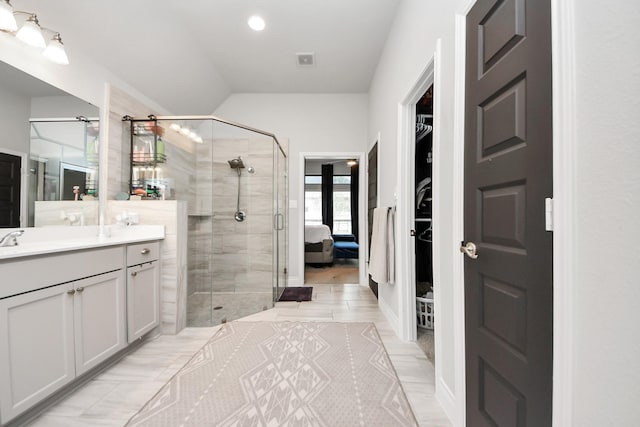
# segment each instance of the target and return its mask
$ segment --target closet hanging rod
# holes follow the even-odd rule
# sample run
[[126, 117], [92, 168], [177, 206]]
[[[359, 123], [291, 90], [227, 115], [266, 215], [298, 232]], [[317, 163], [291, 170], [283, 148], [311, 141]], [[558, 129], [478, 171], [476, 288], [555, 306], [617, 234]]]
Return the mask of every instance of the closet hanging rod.
[[430, 218], [415, 218], [415, 222], [430, 222], [433, 220]]

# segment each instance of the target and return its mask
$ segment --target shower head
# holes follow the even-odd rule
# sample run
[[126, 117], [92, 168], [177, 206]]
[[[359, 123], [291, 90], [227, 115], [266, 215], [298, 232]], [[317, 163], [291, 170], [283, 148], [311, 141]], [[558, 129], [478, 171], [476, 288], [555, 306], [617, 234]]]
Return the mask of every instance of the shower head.
[[236, 169], [245, 168], [243, 161], [240, 156], [238, 157], [227, 161], [232, 169]]

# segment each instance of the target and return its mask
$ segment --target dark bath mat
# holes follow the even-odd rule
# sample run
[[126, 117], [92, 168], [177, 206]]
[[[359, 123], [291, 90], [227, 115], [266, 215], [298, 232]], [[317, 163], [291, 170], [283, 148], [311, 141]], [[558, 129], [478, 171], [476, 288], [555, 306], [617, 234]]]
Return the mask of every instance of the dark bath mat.
[[305, 301], [311, 301], [312, 297], [312, 293], [313, 287], [288, 287], [284, 289], [279, 301], [294, 301], [298, 302]]

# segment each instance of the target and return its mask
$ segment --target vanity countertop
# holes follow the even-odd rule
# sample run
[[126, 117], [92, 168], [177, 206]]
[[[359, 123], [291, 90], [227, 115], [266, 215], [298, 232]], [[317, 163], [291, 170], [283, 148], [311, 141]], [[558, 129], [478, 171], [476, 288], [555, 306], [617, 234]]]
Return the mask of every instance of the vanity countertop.
[[[0, 262], [15, 258], [94, 248], [164, 239], [165, 235], [164, 225], [135, 225], [126, 227], [113, 225], [104, 227], [101, 235], [99, 226], [90, 226], [72, 227], [68, 226], [34, 227], [21, 228], [26, 232], [18, 237], [18, 246], [0, 247]], [[7, 233], [18, 229], [0, 229], [0, 238]]]

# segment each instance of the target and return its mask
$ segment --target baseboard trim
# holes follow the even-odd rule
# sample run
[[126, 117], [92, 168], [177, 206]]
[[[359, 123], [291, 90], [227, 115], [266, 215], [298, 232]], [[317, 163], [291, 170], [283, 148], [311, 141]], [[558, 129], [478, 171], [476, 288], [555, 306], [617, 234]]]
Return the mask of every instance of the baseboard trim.
[[286, 287], [293, 286], [303, 286], [304, 284], [304, 279], [299, 276], [290, 276], [287, 281]]
[[395, 333], [399, 337], [403, 337], [400, 333], [401, 326], [400, 321], [398, 317], [391, 309], [387, 303], [382, 298], [378, 298], [378, 305], [381, 311], [389, 323]]
[[437, 400], [440, 404], [443, 410], [447, 416], [454, 426], [461, 424], [456, 423], [457, 417], [459, 410], [457, 406], [457, 400], [454, 392], [450, 388], [444, 381], [441, 376], [440, 378], [436, 378], [436, 390], [435, 395]]

